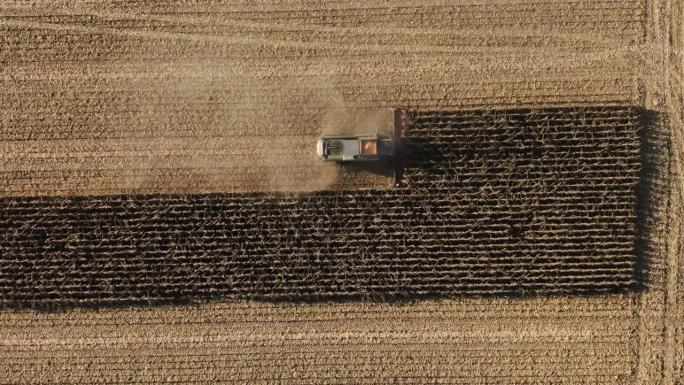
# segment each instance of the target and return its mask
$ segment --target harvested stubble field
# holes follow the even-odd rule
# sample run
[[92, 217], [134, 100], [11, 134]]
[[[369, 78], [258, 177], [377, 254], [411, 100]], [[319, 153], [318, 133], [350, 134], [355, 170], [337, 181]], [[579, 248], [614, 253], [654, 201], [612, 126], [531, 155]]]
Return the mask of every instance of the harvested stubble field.
[[[82, 220], [86, 229], [94, 215], [72, 215], [83, 202], [109, 202], [104, 217], [116, 206], [153, 222], [174, 213], [165, 206], [148, 212], [138, 208], [149, 196], [119, 194], [179, 194], [295, 190], [305, 193], [283, 201], [307, 202], [333, 188], [368, 195], [388, 185], [384, 174], [342, 175], [339, 169], [317, 163], [309, 151], [320, 130], [339, 131], [357, 118], [375, 127], [377, 108], [400, 105], [423, 111], [474, 109], [481, 115], [493, 108], [533, 108], [525, 113], [551, 106], [638, 105], [654, 113], [642, 133], [637, 253], [641, 290], [607, 294], [564, 295], [525, 297], [458, 297], [401, 302], [341, 302], [296, 303], [223, 300], [197, 304], [115, 308], [67, 307], [47, 312], [10, 308], [0, 311], [0, 383], [468, 383], [610, 383], [675, 384], [684, 381], [682, 230], [682, 158], [684, 154], [682, 86], [682, 1], [551, 1], [425, 2], [419, 5], [406, 1], [169, 1], [6, 1], [0, 4], [0, 113], [0, 187], [3, 191], [2, 296], [5, 307], [99, 300], [112, 292], [149, 300], [197, 294], [197, 287], [183, 287], [199, 270], [167, 270], [162, 282], [140, 282], [121, 292], [126, 280], [97, 271], [137, 272], [124, 257], [146, 255], [138, 240], [156, 242], [155, 237], [122, 236], [124, 262], [116, 267], [74, 257], [88, 248], [102, 251], [105, 226], [85, 233], [73, 224]], [[618, 289], [634, 284], [634, 254], [609, 254], [626, 268], [608, 270]], [[618, 244], [630, 238], [633, 214], [627, 206], [609, 212], [622, 218]], [[232, 293], [208, 279], [205, 287], [220, 297], [251, 296], [254, 292]], [[579, 267], [587, 273], [587, 262], [606, 251], [588, 243]], [[536, 223], [522, 215], [506, 231], [510, 238], [522, 234], [515, 225]], [[629, 158], [601, 172], [634, 172]], [[36, 220], [53, 232], [50, 239], [32, 233]], [[134, 229], [135, 220], [112, 218], [118, 229]], [[272, 288], [289, 281], [276, 278], [248, 288]], [[517, 283], [536, 264], [509, 272]], [[192, 247], [192, 226], [175, 241]], [[188, 196], [155, 195], [155, 199], [189, 200]], [[56, 211], [70, 220], [56, 223], [49, 218]], [[200, 246], [211, 251], [212, 238], [200, 238]], [[40, 244], [62, 245], [41, 255]], [[553, 265], [543, 258], [538, 266], [550, 273]], [[80, 279], [74, 292], [65, 277]], [[519, 249], [521, 259], [540, 252]], [[557, 270], [553, 278], [569, 277], [567, 270]], [[523, 160], [540, 155], [532, 146]], [[580, 282], [591, 285], [599, 282], [586, 275]], [[450, 294], [473, 286], [449, 287]], [[584, 135], [578, 143], [602, 138]], [[613, 108], [633, 118], [633, 110]], [[209, 214], [201, 209], [194, 223]], [[551, 281], [540, 292], [553, 292]], [[224, 201], [225, 195], [203, 195]], [[416, 167], [414, 173], [435, 171]], [[630, 133], [635, 124], [621, 126]], [[484, 249], [496, 243], [483, 240]]]

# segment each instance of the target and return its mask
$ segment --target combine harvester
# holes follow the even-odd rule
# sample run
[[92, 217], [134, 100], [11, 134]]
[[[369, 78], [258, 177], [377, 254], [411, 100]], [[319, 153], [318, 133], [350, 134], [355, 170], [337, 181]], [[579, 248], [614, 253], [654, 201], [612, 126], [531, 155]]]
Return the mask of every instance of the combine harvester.
[[392, 117], [392, 136], [384, 136], [377, 133], [356, 133], [337, 135], [326, 135], [317, 141], [317, 154], [323, 160], [343, 163], [354, 162], [377, 163], [386, 164], [393, 167], [394, 173], [394, 180], [393, 185], [397, 187], [401, 186], [402, 172], [403, 168], [402, 159], [403, 155], [401, 141], [404, 129], [404, 110], [397, 108], [391, 109]]

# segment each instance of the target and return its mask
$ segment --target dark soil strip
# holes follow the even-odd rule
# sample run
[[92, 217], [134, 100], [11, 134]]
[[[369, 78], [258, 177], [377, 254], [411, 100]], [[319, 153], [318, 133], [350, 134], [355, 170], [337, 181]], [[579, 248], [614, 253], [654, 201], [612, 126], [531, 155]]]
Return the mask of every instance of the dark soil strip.
[[298, 301], [337, 298], [384, 298], [476, 294], [582, 294], [635, 289], [636, 189], [639, 177], [638, 111], [629, 107], [594, 108], [478, 111], [414, 112], [408, 113], [404, 185], [388, 191], [317, 192], [306, 195], [270, 194], [238, 194], [178, 196], [136, 196], [0, 199], [0, 307], [36, 307], [186, 300], [210, 298], [245, 298]]

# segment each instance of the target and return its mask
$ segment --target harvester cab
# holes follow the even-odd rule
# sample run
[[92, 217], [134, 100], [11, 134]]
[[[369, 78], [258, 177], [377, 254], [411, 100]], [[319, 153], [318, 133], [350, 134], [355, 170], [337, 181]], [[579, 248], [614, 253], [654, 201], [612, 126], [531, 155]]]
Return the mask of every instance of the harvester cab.
[[401, 180], [401, 138], [403, 131], [403, 109], [391, 109], [392, 136], [375, 133], [360, 133], [340, 135], [329, 135], [321, 137], [318, 141], [316, 151], [321, 160], [345, 163], [352, 162], [384, 162], [394, 168], [394, 185], [399, 187]]
[[351, 134], [347, 135], [342, 135], [326, 136], [320, 139], [317, 144], [317, 153], [325, 161], [351, 162], [374, 161], [378, 161], [391, 158], [394, 154], [395, 150], [395, 144], [393, 139], [389, 137], [383, 137], [376, 134]]

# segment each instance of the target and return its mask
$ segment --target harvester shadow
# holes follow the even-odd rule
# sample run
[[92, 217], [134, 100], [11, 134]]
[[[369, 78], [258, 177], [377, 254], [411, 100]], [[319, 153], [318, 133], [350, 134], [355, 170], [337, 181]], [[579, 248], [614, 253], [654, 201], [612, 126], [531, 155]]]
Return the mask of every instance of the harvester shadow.
[[358, 163], [340, 164], [339, 167], [342, 175], [346, 177], [353, 178], [357, 177], [363, 174], [369, 174], [384, 177], [391, 177], [393, 174], [393, 170], [391, 162], [356, 162]]
[[443, 146], [436, 144], [432, 139], [420, 138], [412, 138], [403, 145], [405, 160], [412, 168], [429, 169], [443, 162], [445, 158], [445, 155], [443, 151]]
[[339, 177], [332, 189], [339, 190], [354, 184], [353, 181], [360, 179], [363, 180], [365, 176], [371, 176], [387, 178], [393, 178], [393, 186], [398, 187], [404, 184], [403, 176], [406, 168], [428, 170], [440, 164], [445, 158], [441, 147], [428, 139], [420, 138], [409, 138], [411, 139], [402, 141], [398, 147], [396, 159], [377, 162], [358, 162], [342, 163], [338, 165], [339, 169]]

